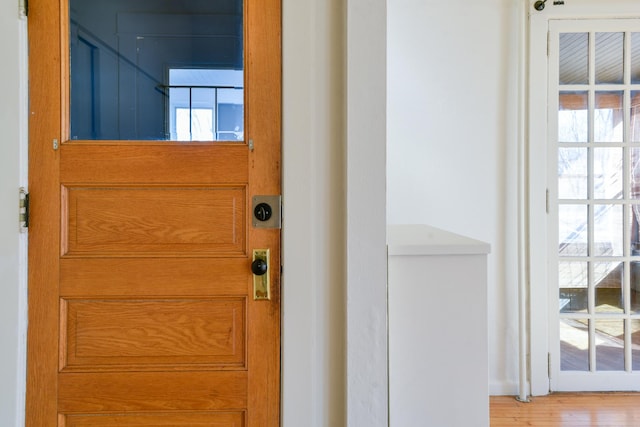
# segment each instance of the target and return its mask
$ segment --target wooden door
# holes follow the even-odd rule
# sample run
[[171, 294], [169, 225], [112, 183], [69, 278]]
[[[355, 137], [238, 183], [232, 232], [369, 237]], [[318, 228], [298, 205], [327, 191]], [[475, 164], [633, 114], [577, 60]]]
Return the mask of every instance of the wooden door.
[[[281, 109], [280, 0], [244, 1], [245, 126], [243, 143], [146, 141], [71, 140], [69, 121], [69, 6], [65, 0], [31, 0], [29, 7], [30, 69], [30, 171], [31, 219], [29, 231], [29, 310], [26, 426], [32, 427], [157, 426], [275, 427], [279, 425], [280, 387], [280, 230], [252, 226], [252, 196], [280, 194], [280, 135]], [[255, 300], [251, 267], [253, 249], [270, 249], [271, 300]]]

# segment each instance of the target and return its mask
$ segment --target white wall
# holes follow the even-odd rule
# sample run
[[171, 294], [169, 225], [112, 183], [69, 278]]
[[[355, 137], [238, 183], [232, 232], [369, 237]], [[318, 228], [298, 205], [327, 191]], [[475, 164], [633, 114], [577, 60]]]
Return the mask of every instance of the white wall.
[[352, 427], [380, 427], [388, 425], [387, 288], [386, 217], [385, 207], [386, 197], [386, 0], [347, 0], [347, 101], [346, 105], [347, 127], [347, 195], [346, 199], [347, 249], [347, 426]]
[[335, 427], [340, 426], [386, 427], [387, 421], [385, 187], [385, 0], [285, 0], [284, 5], [284, 181], [283, 370], [283, 426]]
[[20, 49], [21, 41], [20, 37], [24, 28], [24, 22], [18, 19], [18, 2], [3, 0], [0, 4], [0, 52], [4, 55], [0, 69], [0, 90], [2, 102], [0, 102], [0, 128], [2, 132], [2, 139], [0, 143], [0, 344], [0, 426], [14, 426], [22, 419], [24, 358], [24, 326], [21, 322], [24, 312], [19, 312], [25, 296], [19, 276], [20, 242], [24, 240], [18, 230], [18, 189], [21, 183], [20, 119], [25, 117], [21, 110], [19, 77], [21, 60]]
[[344, 68], [345, 30], [344, 7], [341, 0], [283, 0], [283, 173], [284, 226], [283, 231], [284, 268], [283, 275], [283, 426], [331, 427], [345, 425], [346, 409], [346, 368], [345, 353], [346, 291], [345, 232], [345, 138], [344, 97], [345, 79]]
[[[518, 381], [517, 246], [516, 214], [517, 210], [517, 86], [518, 32], [517, 0], [388, 0], [388, 73], [387, 212], [389, 224], [423, 223], [491, 243], [488, 274], [490, 388], [491, 394], [516, 394]], [[475, 304], [461, 296], [460, 300], [451, 306], [452, 315], [464, 310], [466, 304]]]

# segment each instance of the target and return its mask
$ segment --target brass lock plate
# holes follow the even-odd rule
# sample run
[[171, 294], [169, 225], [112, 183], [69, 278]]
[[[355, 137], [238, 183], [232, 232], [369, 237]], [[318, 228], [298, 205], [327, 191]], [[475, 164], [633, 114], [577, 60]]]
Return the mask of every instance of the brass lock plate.
[[270, 256], [269, 249], [254, 249], [252, 262], [259, 260], [265, 261], [267, 266], [265, 274], [253, 274], [253, 286], [254, 300], [270, 300]]

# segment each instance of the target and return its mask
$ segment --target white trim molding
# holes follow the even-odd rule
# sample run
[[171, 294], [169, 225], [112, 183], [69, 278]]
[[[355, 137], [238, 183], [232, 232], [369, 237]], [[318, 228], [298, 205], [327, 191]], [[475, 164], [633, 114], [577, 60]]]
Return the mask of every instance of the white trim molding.
[[347, 7], [347, 215], [347, 427], [382, 427], [388, 425], [387, 303], [386, 202], [386, 0], [347, 0]]

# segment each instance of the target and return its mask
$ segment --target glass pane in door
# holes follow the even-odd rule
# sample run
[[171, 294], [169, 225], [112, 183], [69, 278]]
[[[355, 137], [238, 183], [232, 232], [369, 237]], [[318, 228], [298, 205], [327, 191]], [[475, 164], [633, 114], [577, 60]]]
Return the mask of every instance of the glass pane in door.
[[589, 33], [583, 32], [578, 33], [561, 33], [559, 36], [560, 55], [559, 62], [559, 82], [564, 85], [575, 84], [584, 84], [588, 83], [589, 71], [588, 63], [589, 39], [588, 41]]
[[575, 257], [588, 256], [589, 252], [588, 242], [589, 238], [588, 217], [588, 211], [587, 206], [583, 205], [558, 205], [559, 217], [559, 229], [558, 252], [561, 257]]
[[640, 319], [632, 319], [630, 323], [631, 325], [631, 331], [632, 353], [632, 371], [640, 371]]
[[624, 263], [620, 262], [593, 262], [593, 268], [594, 282], [596, 283], [594, 295], [595, 303], [595, 313], [615, 313], [619, 314], [624, 313], [624, 294], [623, 290], [624, 280]]
[[624, 33], [620, 32], [597, 32], [595, 35], [595, 80], [597, 84], [619, 84], [623, 83], [623, 65]]
[[630, 76], [632, 84], [636, 84], [640, 83], [640, 32], [631, 32], [630, 35], [631, 44], [630, 61], [631, 71]]
[[[640, 314], [640, 261], [635, 261], [630, 263], [630, 305], [630, 313], [634, 315]], [[637, 320], [640, 321], [640, 318]]]
[[593, 199], [621, 199], [623, 196], [623, 191], [624, 177], [622, 173], [623, 169], [623, 149], [618, 147], [614, 148], [592, 148], [593, 156]]
[[636, 91], [632, 90], [630, 96], [630, 142], [640, 142], [640, 91]]
[[558, 141], [570, 143], [575, 142], [587, 142], [589, 133], [588, 98], [588, 93], [583, 91], [562, 91], [559, 95], [558, 128]]
[[594, 256], [603, 257], [622, 256], [624, 247], [623, 242], [623, 211], [621, 205], [607, 204], [595, 204], [593, 207], [594, 214], [593, 227], [593, 240], [592, 244], [593, 250], [592, 252]]
[[594, 125], [594, 142], [622, 142], [624, 130], [623, 121], [623, 91], [596, 91], [595, 96]]
[[570, 148], [566, 148], [562, 147], [558, 149], [558, 197], [561, 199], [584, 199], [587, 197], [588, 183], [588, 149], [576, 147]]
[[70, 0], [70, 97], [69, 101], [70, 140], [117, 140], [236, 141], [244, 139], [243, 0], [224, 0], [209, 2], [190, 0], [175, 2], [131, 2], [107, 0]]
[[596, 368], [599, 371], [624, 371], [624, 321], [616, 319], [597, 319], [595, 323]]
[[559, 307], [560, 311], [565, 313], [574, 312], [585, 312], [587, 309], [589, 275], [588, 268], [588, 263], [584, 262], [559, 262]]
[[559, 335], [560, 340], [561, 370], [582, 371], [588, 371], [590, 366], [589, 359], [589, 319], [561, 319]]

